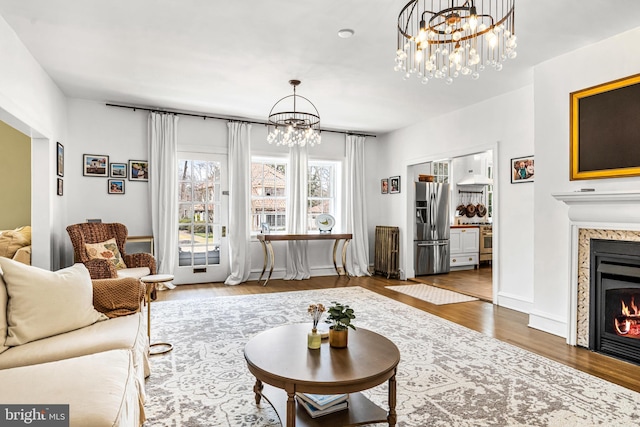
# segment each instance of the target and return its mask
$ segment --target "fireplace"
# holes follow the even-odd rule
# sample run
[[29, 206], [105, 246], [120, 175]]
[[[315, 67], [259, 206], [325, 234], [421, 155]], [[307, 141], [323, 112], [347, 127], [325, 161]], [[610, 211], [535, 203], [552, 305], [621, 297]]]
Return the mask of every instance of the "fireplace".
[[595, 351], [616, 357], [640, 365], [640, 242], [592, 239], [590, 253], [589, 330], [589, 348]]

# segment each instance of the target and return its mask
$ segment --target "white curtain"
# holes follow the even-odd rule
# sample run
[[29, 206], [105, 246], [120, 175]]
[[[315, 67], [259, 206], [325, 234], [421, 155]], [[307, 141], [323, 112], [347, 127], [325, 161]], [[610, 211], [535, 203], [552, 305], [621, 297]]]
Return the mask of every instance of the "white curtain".
[[346, 156], [347, 160], [345, 186], [346, 194], [346, 228], [348, 233], [352, 233], [353, 237], [349, 247], [349, 253], [347, 259], [348, 272], [356, 276], [371, 276], [368, 270], [369, 262], [369, 252], [368, 231], [365, 208], [365, 159], [364, 149], [365, 137], [354, 135], [346, 135]]
[[[307, 146], [301, 147], [297, 145], [290, 148], [289, 157], [288, 183], [289, 195], [287, 209], [287, 232], [290, 234], [306, 234], [307, 230], [307, 175], [308, 163]], [[309, 279], [310, 273], [307, 251], [308, 241], [289, 241], [287, 248], [287, 259], [285, 280], [296, 280]]]
[[154, 249], [158, 274], [173, 274], [178, 250], [177, 213], [177, 131], [178, 116], [172, 114], [164, 114], [151, 112], [148, 119], [149, 129], [149, 183], [152, 230], [155, 243]]
[[230, 191], [229, 202], [229, 215], [230, 267], [230, 274], [224, 283], [228, 285], [236, 285], [247, 281], [250, 273], [250, 220], [251, 158], [250, 135], [251, 124], [237, 122], [228, 122], [228, 145], [229, 187]]

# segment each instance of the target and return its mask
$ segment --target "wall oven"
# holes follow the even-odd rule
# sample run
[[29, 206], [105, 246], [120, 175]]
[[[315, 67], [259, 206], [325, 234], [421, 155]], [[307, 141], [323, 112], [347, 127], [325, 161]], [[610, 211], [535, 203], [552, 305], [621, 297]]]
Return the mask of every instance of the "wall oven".
[[479, 228], [480, 233], [479, 252], [479, 261], [492, 261], [492, 225], [480, 225]]

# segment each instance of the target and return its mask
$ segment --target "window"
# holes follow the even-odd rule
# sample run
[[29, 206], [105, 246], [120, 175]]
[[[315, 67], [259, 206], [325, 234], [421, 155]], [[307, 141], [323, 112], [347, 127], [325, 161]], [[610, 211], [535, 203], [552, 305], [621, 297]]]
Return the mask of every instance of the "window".
[[335, 216], [335, 176], [336, 164], [329, 162], [309, 162], [308, 170], [307, 215], [307, 230], [317, 230], [316, 217], [321, 214], [327, 213]]
[[[253, 158], [252, 163], [251, 200], [251, 233], [259, 233], [263, 224], [267, 224], [272, 232], [286, 232], [286, 214], [288, 193], [287, 184], [287, 161], [282, 159]], [[337, 204], [337, 198], [338, 162], [318, 161], [309, 161], [308, 167], [307, 208], [307, 231], [317, 230], [315, 219], [319, 214], [327, 213], [335, 216], [338, 209]]]
[[263, 223], [268, 225], [271, 231], [285, 231], [286, 227], [286, 215], [287, 193], [286, 185], [287, 179], [286, 174], [287, 166], [286, 161], [271, 159], [256, 159], [252, 160], [251, 179], [251, 233], [259, 233]]
[[434, 176], [434, 182], [445, 183], [449, 183], [449, 161], [443, 161], [441, 162], [433, 162], [432, 167], [432, 173]]

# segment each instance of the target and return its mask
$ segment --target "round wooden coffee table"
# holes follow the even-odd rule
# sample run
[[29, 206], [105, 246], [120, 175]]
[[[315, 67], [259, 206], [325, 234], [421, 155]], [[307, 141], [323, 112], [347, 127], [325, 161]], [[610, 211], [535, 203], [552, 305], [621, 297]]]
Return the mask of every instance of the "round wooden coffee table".
[[[273, 406], [282, 422], [286, 421], [286, 427], [331, 425], [342, 426], [387, 422], [389, 426], [395, 426], [397, 421], [396, 410], [396, 382], [395, 377], [400, 354], [395, 344], [383, 336], [362, 328], [349, 331], [348, 347], [343, 349], [331, 348], [325, 340], [318, 351], [307, 349], [307, 334], [310, 328], [309, 323], [281, 326], [258, 334], [247, 343], [244, 351], [249, 371], [257, 378], [254, 388], [256, 404], [263, 397]], [[340, 411], [313, 419], [295, 402], [295, 392], [322, 394], [350, 393], [348, 410]], [[388, 412], [374, 404], [359, 392], [381, 384], [388, 379]]]

